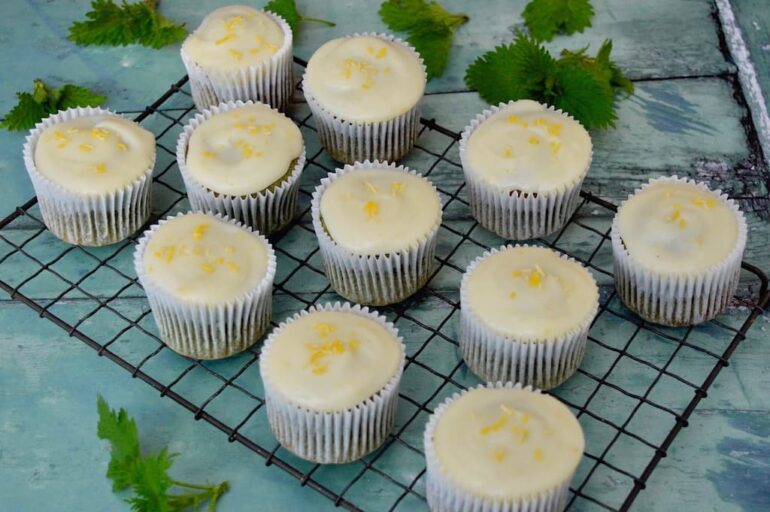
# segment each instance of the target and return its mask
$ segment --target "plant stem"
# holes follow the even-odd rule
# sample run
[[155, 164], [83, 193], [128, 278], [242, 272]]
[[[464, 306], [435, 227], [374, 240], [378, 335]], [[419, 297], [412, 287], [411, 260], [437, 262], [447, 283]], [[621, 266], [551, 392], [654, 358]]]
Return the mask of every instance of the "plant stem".
[[313, 22], [322, 24], [331, 27], [333, 27], [337, 25], [333, 22], [319, 18], [309, 17], [300, 16], [300, 21], [309, 22]]
[[157, 10], [158, 5], [160, 2], [160, 0], [144, 0], [144, 3], [152, 10]]

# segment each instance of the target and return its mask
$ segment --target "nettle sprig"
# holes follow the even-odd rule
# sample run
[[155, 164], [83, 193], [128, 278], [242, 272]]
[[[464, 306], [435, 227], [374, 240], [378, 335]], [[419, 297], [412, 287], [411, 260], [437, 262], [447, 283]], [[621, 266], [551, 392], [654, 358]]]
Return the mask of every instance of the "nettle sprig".
[[550, 41], [555, 35], [560, 34], [570, 35], [576, 32], [582, 32], [586, 28], [591, 26], [591, 20], [594, 14], [594, 10], [589, 0], [531, 0], [526, 6], [522, 15], [532, 37], [542, 41]]
[[615, 106], [616, 94], [634, 94], [634, 85], [610, 58], [613, 42], [607, 39], [594, 57], [587, 55], [588, 47], [575, 51], [564, 50], [559, 58], [554, 58], [537, 40], [519, 33], [512, 44], [499, 46], [483, 55], [470, 65], [466, 72], [465, 81], [470, 88], [477, 90], [483, 99], [491, 104], [523, 99], [532, 99], [558, 108], [570, 114], [588, 129], [604, 128], [613, 126], [617, 117]]
[[[177, 454], [169, 453], [167, 448], [142, 456], [136, 421], [122, 408], [118, 411], [112, 410], [102, 396], [98, 396], [97, 405], [99, 419], [97, 429], [98, 438], [109, 441], [111, 448], [111, 455], [106, 475], [113, 483], [113, 491], [117, 492], [131, 489], [133, 495], [125, 500], [135, 512], [180, 512], [186, 510], [196, 510], [207, 501], [209, 512], [215, 511], [217, 501], [229, 488], [229, 484], [225, 481], [218, 484], [194, 484], [175, 480], [167, 474]], [[187, 491], [180, 493], [169, 493], [175, 488]]]
[[324, 19], [303, 16], [298, 10], [295, 0], [271, 0], [264, 9], [280, 16], [289, 24], [294, 33], [302, 22], [310, 22], [319, 23], [331, 27], [335, 26], [335, 23]]

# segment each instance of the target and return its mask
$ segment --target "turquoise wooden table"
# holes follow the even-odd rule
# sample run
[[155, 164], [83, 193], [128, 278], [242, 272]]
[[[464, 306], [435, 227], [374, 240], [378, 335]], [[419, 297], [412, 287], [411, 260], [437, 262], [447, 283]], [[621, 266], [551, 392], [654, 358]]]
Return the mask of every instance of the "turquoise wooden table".
[[[765, 157], [770, 147], [767, 101], [770, 90], [770, 12], [764, 0], [593, 0], [597, 13], [592, 27], [583, 34], [554, 40], [551, 48], [597, 46], [606, 36], [614, 40], [614, 57], [636, 83], [637, 95], [620, 103], [617, 129], [595, 133], [595, 159], [585, 189], [616, 202], [650, 177], [675, 173], [707, 181], [739, 199], [751, 225], [746, 261], [770, 271], [770, 175]], [[104, 476], [109, 455], [107, 446], [96, 439], [96, 393], [102, 393], [113, 406], [126, 407], [137, 419], [146, 450], [165, 446], [181, 453], [172, 471], [176, 478], [187, 481], [228, 480], [232, 487], [218, 510], [332, 510], [334, 504], [236, 443], [230, 444], [221, 433], [152, 389], [18, 302], [3, 294], [0, 299], [0, 509], [12, 511], [111, 511], [128, 509]], [[769, 317], [761, 316], [678, 437], [634, 504], [634, 510], [725, 511], [770, 509], [770, 360]], [[108, 107], [137, 114], [184, 74], [176, 46], [157, 51], [143, 48], [79, 48], [65, 40], [68, 25], [88, 9], [84, 0], [16, 0], [0, 2], [0, 112], [12, 107], [14, 91], [28, 89], [34, 78], [85, 85], [109, 95]], [[466, 65], [486, 50], [509, 40], [520, 25], [524, 0], [443, 0], [450, 10], [467, 12], [472, 19], [458, 31], [449, 67], [443, 77], [430, 82], [423, 115], [455, 131], [485, 106], [476, 93], [467, 91], [462, 79]], [[356, 31], [385, 30], [377, 15], [378, 1], [299, 2], [307, 15], [332, 19], [337, 27], [303, 24], [296, 39], [295, 55], [306, 59], [326, 39]], [[21, 158], [22, 133], [0, 135], [0, 219], [33, 195]], [[610, 356], [592, 347], [583, 366], [627, 389], [648, 381], [641, 366], [607, 368]], [[160, 8], [165, 15], [194, 27], [207, 11], [229, 2], [165, 0]], [[378, 510], [391, 499], [387, 485], [371, 475], [347, 494], [367, 509]], [[678, 412], [693, 394], [671, 379], [661, 379], [649, 396]], [[713, 366], [713, 361], [686, 350], [675, 358], [676, 372], [700, 383]], [[670, 357], [671, 345], [651, 335], [633, 343], [634, 356], [660, 365]], [[612, 463], [638, 473], [650, 455], [627, 446]], [[609, 473], [596, 479], [589, 492], [610, 498], [628, 486]], [[629, 428], [654, 438], [662, 433], [654, 415], [642, 413]], [[25, 288], [25, 294], [41, 301], [55, 297], [61, 288], [49, 280]], [[102, 297], [114, 293], [108, 280], [96, 273], [82, 284], [92, 293]], [[61, 303], [61, 314], [82, 315], [88, 299], [69, 295]], [[623, 398], [610, 395], [596, 399], [608, 415], [626, 413]], [[177, 373], [186, 363], [166, 350], [154, 370]], [[606, 322], [593, 328], [601, 339], [621, 338], [623, 323]], [[739, 300], [721, 320], [728, 326], [744, 320], [748, 311]], [[107, 320], [93, 319], [82, 327], [96, 337], [114, 328]], [[584, 234], [564, 241], [577, 254], [596, 243]], [[584, 385], [580, 375], [558, 390], [567, 397], [579, 397]], [[115, 345], [129, 359], [143, 348], [130, 339]], [[118, 305], [127, 311], [147, 306], [128, 292]], [[606, 222], [607, 211], [588, 207], [587, 222]], [[739, 296], [755, 297], [757, 281], [745, 278]], [[6, 261], [0, 274], [24, 273], [23, 263]], [[33, 227], [22, 220], [13, 225], [12, 236], [23, 237]], [[697, 342], [721, 348], [724, 340], [705, 333]], [[227, 415], [238, 403], [211, 404], [220, 415]], [[39, 244], [39, 254], [62, 249], [52, 241]], [[576, 500], [576, 510], [597, 510], [590, 500]], [[409, 496], [399, 510], [417, 509], [421, 504]], [[258, 379], [246, 373], [243, 386], [258, 388]], [[159, 131], [165, 121], [156, 115], [147, 125]], [[447, 356], [431, 352], [432, 364], [443, 365]], [[82, 260], [62, 263], [76, 273]], [[215, 368], [225, 374], [233, 363], [223, 362]], [[458, 266], [475, 254], [457, 254]], [[445, 186], [460, 179], [444, 173]], [[200, 381], [183, 391], [193, 397]], [[171, 102], [169, 113], [187, 106]], [[310, 150], [318, 146], [306, 130]], [[425, 163], [410, 155], [417, 169]], [[172, 142], [178, 130], [163, 137]], [[278, 314], [291, 308], [281, 302]], [[400, 469], [411, 470], [405, 457]]]

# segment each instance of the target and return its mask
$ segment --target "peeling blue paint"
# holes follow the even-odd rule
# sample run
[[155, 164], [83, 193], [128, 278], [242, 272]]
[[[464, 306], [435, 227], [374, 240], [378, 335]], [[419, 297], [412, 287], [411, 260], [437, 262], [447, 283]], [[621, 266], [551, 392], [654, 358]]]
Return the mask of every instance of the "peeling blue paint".
[[662, 83], [647, 87], [644, 94], [638, 92], [629, 100], [641, 107], [649, 123], [659, 131], [669, 133], [682, 133], [695, 132], [705, 134], [715, 134], [714, 128], [698, 119], [698, 113], [697, 106], [687, 100], [678, 93], [676, 85], [668, 83]]
[[[754, 512], [766, 510], [770, 501], [770, 469], [767, 462], [770, 458], [770, 443], [762, 440], [758, 441], [726, 437], [717, 446], [717, 451], [726, 459], [720, 471], [709, 471], [706, 476], [714, 485], [717, 491], [724, 501], [734, 503], [747, 512]], [[762, 420], [748, 428], [754, 429]], [[757, 420], [757, 415], [753, 415], [752, 423]], [[765, 466], [764, 470], [758, 468]]]

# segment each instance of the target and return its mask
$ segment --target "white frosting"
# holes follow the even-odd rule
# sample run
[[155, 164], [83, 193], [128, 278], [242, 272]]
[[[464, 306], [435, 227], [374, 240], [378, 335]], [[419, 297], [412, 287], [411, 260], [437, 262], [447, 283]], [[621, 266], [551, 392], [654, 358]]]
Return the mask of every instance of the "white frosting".
[[719, 196], [697, 185], [679, 182], [659, 181], [636, 193], [623, 204], [618, 212], [619, 235], [627, 251], [636, 262], [650, 270], [664, 272], [687, 272], [703, 270], [722, 261], [734, 250], [738, 237], [738, 221], [734, 212]]
[[521, 246], [502, 250], [481, 260], [467, 277], [467, 303], [462, 306], [470, 308], [474, 315], [486, 325], [504, 336], [510, 336], [520, 341], [552, 339], [580, 327], [594, 310], [598, 300], [598, 288], [591, 274], [579, 263], [565, 259], [552, 250], [533, 246]]
[[356, 169], [339, 177], [324, 190], [320, 200], [321, 219], [329, 235], [336, 243], [357, 254], [373, 255], [396, 252], [412, 246], [430, 233], [436, 225], [441, 215], [441, 206], [437, 193], [426, 179], [420, 176], [387, 168]]
[[284, 326], [271, 345], [266, 368], [271, 382], [279, 393], [295, 404], [311, 410], [326, 411], [339, 411], [352, 408], [371, 397], [383, 389], [397, 372], [402, 362], [401, 341], [378, 322], [360, 314], [336, 311], [315, 311], [294, 320]]
[[199, 125], [191, 135], [186, 158], [186, 165], [191, 176], [202, 185], [215, 192], [233, 195], [244, 195], [262, 191], [292, 171], [292, 163], [302, 154], [303, 144], [301, 132], [290, 119], [263, 104], [255, 104], [240, 107], [214, 115]]
[[209, 304], [220, 304], [243, 296], [258, 286], [266, 274], [269, 261], [269, 254], [266, 245], [253, 234], [243, 228], [208, 214], [199, 213], [175, 217], [160, 225], [147, 243], [143, 257], [144, 270], [152, 282], [171, 295], [190, 302]]
[[577, 122], [565, 115], [554, 111], [532, 100], [521, 100], [505, 106], [485, 120], [472, 132], [467, 144], [466, 159], [471, 169], [487, 182], [499, 188], [529, 192], [540, 192], [551, 191], [573, 183], [588, 171], [592, 152], [592, 144], [588, 132]]
[[351, 122], [377, 122], [394, 118], [407, 112], [419, 102], [423, 95], [426, 82], [425, 72], [422, 63], [410, 49], [399, 43], [375, 36], [355, 36], [330, 40], [319, 48], [309, 60], [305, 76], [306, 86], [321, 106], [337, 117]]
[[120, 116], [107, 114], [103, 115], [85, 116], [55, 124], [43, 130], [35, 147], [34, 160], [38, 172], [60, 186], [73, 192], [87, 194], [96, 194], [110, 192], [123, 188], [142, 176], [153, 164], [155, 156], [155, 140], [153, 134], [135, 123]]
[[524, 498], [542, 492], [551, 490], [569, 480], [579, 464], [584, 448], [584, 437], [579, 422], [566, 406], [553, 397], [519, 389], [500, 389], [476, 388], [463, 394], [446, 408], [436, 424], [433, 436], [434, 447], [442, 472], [457, 485], [475, 495], [493, 498]]
[[284, 40], [284, 34], [279, 24], [264, 12], [244, 5], [234, 5], [220, 8], [213, 11], [205, 17], [201, 24], [183, 43], [183, 50], [194, 62], [203, 67], [226, 70], [236, 69], [256, 65], [271, 58], [282, 47]]

